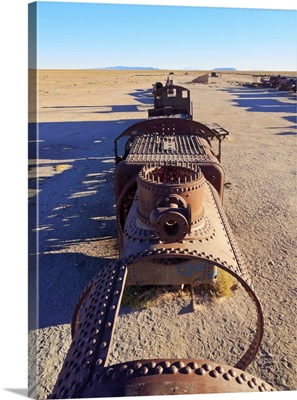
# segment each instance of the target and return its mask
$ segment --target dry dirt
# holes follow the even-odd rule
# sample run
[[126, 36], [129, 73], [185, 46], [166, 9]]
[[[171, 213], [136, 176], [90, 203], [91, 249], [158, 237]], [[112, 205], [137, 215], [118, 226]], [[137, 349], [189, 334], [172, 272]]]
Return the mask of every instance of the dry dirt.
[[[147, 110], [152, 107], [151, 87], [155, 81], [165, 82], [169, 71], [39, 71], [37, 75], [37, 106], [38, 126], [34, 122], [34, 112], [30, 113], [29, 142], [30, 272], [29, 353], [29, 396], [43, 400], [50, 394], [70, 344], [70, 322], [77, 297], [102, 265], [118, 256], [113, 185], [114, 160], [113, 141], [126, 128], [136, 122], [147, 118]], [[210, 78], [208, 84], [193, 84], [189, 82], [201, 73], [176, 71], [173, 76], [174, 83], [190, 88], [195, 120], [204, 123], [218, 123], [230, 132], [223, 142], [222, 161], [227, 183], [224, 194], [224, 207], [264, 311], [265, 325], [264, 337], [256, 358], [248, 368], [249, 372], [265, 380], [279, 390], [296, 390], [296, 297], [297, 291], [296, 268], [296, 94], [282, 91], [243, 86], [242, 82], [253, 82], [253, 76], [239, 73], [226, 73], [217, 78]], [[178, 357], [200, 357], [233, 365], [245, 348], [254, 329], [254, 313], [249, 299], [238, 289], [232, 298], [202, 305], [195, 313], [190, 312], [190, 298], [170, 295], [158, 305], [144, 310], [137, 310], [121, 307], [109, 363], [143, 358]], [[34, 103], [34, 85], [31, 85], [33, 95], [30, 100]], [[37, 274], [35, 245], [38, 250]]]

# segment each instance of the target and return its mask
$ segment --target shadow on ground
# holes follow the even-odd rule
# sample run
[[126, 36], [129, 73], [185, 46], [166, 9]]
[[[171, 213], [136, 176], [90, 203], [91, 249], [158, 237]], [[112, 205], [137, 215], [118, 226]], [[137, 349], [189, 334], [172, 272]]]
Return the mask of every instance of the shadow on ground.
[[[100, 268], [117, 255], [117, 238], [114, 193], [114, 139], [128, 127], [139, 120], [122, 120], [106, 122], [61, 122], [29, 124], [29, 188], [31, 192], [29, 200], [29, 329], [33, 329], [70, 322], [74, 307], [80, 293]], [[38, 155], [38, 165], [35, 163]]]
[[135, 91], [127, 94], [140, 104], [120, 105], [76, 105], [74, 106], [70, 105], [43, 107], [45, 109], [59, 109], [67, 111], [68, 110], [73, 110], [73, 112], [78, 113], [80, 110], [94, 114], [124, 113], [142, 112], [148, 110], [147, 106], [153, 106], [153, 97], [151, 96], [152, 90], [135, 89]]
[[246, 108], [248, 112], [264, 112], [279, 113], [277, 112], [286, 113], [296, 113], [296, 103], [292, 102], [289, 92], [280, 92], [275, 90], [269, 89], [259, 89], [243, 87], [237, 87], [235, 88], [225, 89], [222, 91], [226, 91], [232, 95], [237, 97], [229, 101], [234, 102], [236, 106]]

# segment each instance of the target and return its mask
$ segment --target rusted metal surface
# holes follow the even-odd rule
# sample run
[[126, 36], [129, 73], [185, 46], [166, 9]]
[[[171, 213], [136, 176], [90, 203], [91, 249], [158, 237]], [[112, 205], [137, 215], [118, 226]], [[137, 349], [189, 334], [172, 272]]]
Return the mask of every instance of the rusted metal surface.
[[137, 396], [160, 395], [187, 394], [233, 392], [256, 392], [273, 391], [274, 389], [263, 381], [247, 373], [229, 366], [216, 364], [205, 360], [197, 359], [177, 359], [161, 360], [157, 359], [155, 360], [142, 360], [124, 363], [107, 368], [92, 381], [92, 384], [85, 388], [83, 395], [86, 397], [93, 397], [98, 393], [102, 396]]
[[296, 76], [270, 75], [272, 76], [265, 76], [260, 79], [261, 84], [256, 85], [261, 87], [277, 89], [287, 91], [296, 92], [296, 86], [297, 80]]
[[[143, 166], [152, 162], [163, 164], [169, 163], [177, 160], [180, 162], [194, 162], [200, 167], [205, 177], [216, 189], [221, 199], [223, 195], [223, 190], [224, 172], [219, 162], [221, 149], [219, 145], [219, 153], [215, 154], [212, 148], [210, 140], [214, 137], [214, 131], [207, 126], [192, 120], [182, 120], [178, 118], [159, 118], [136, 123], [122, 133], [115, 141], [116, 168], [115, 175], [115, 192], [117, 208], [117, 218], [119, 234], [122, 235], [128, 210], [132, 203], [135, 194], [136, 186], [137, 176]], [[122, 246], [120, 237], [120, 247]]]
[[50, 398], [75, 398], [89, 381], [95, 367], [98, 371], [102, 371], [107, 363], [112, 338], [126, 277], [126, 264], [122, 261], [114, 261], [104, 267], [92, 281], [87, 290], [83, 312], [80, 317], [79, 322], [73, 321], [73, 339], [62, 369], [53, 392]]
[[190, 99], [190, 91], [182, 86], [173, 85], [173, 83], [169, 82], [166, 85], [158, 88], [153, 92], [154, 96], [154, 108], [149, 111], [149, 117], [154, 117], [176, 115], [180, 114], [182, 118], [192, 119], [192, 105]]
[[[255, 357], [263, 337], [263, 316], [261, 306], [252, 285], [222, 206], [224, 179], [224, 173], [219, 162], [221, 154], [214, 154], [209, 139], [216, 138], [220, 141], [224, 133], [213, 126], [207, 126], [189, 119], [167, 117], [148, 120], [131, 126], [115, 140], [116, 165], [115, 176], [115, 188], [120, 259], [107, 264], [89, 284], [79, 300], [73, 316], [72, 328], [73, 340], [53, 392], [50, 398], [65, 398], [207, 393], [274, 390], [271, 386], [249, 374], [243, 372]], [[118, 312], [125, 283], [136, 285], [193, 285], [197, 283], [211, 283], [216, 279], [218, 268], [226, 271], [238, 280], [253, 302], [257, 313], [254, 336], [250, 344], [233, 367], [199, 359], [142, 360], [124, 363], [108, 367], [108, 356]], [[119, 140], [125, 141], [120, 155], [118, 144]]]
[[163, 86], [162, 82], [155, 82], [153, 85], [153, 87], [151, 95], [154, 96], [154, 92], [158, 89], [163, 87]]
[[254, 302], [257, 312], [257, 327], [255, 336], [249, 348], [235, 366], [245, 369], [255, 356], [263, 335], [263, 318], [261, 306], [252, 288], [251, 282], [216, 191], [206, 180], [198, 167], [192, 169], [184, 167], [168, 166], [160, 167], [144, 167], [138, 177], [138, 188], [125, 225], [121, 257], [129, 261], [127, 283], [135, 285], [164, 285], [193, 284], [197, 281], [208, 284], [214, 278], [216, 269], [220, 268], [228, 272], [236, 278], [242, 285]]
[[172, 75], [174, 73], [169, 73], [169, 74], [167, 77], [166, 81], [165, 86], [169, 86], [173, 85], [173, 79], [171, 79], [169, 75]]
[[[125, 225], [122, 257], [129, 257], [134, 254], [153, 251], [167, 252], [169, 258], [175, 253], [195, 254], [202, 261], [224, 264], [241, 275], [245, 274], [244, 278], [248, 279], [244, 269], [242, 258], [234, 239], [216, 192], [206, 180], [198, 167], [193, 170], [184, 166], [172, 166], [155, 167], [144, 167], [138, 177], [138, 188]], [[159, 273], [153, 271], [159, 267], [148, 268], [142, 263], [143, 267], [129, 268], [129, 280], [141, 285], [157, 284], [154, 279], [165, 285], [186, 284], [191, 283], [191, 279], [197, 279], [185, 270], [199, 271], [200, 268], [188, 265], [166, 266], [161, 265]], [[167, 174], [176, 180], [168, 182], [159, 181], [161, 174]], [[165, 271], [168, 267], [168, 274], [165, 278]]]
[[[271, 386], [243, 371], [253, 358], [261, 339], [258, 330], [254, 340], [247, 351], [234, 367], [216, 364], [209, 361], [196, 359], [170, 360], [141, 360], [108, 367], [107, 361], [118, 310], [120, 305], [122, 291], [125, 283], [125, 277], [130, 264], [137, 259], [154, 258], [168, 256], [168, 252], [161, 252], [157, 250], [149, 254], [145, 251], [109, 264], [94, 278], [91, 284], [91, 289], [85, 299], [86, 304], [62, 369], [53, 392], [50, 398], [71, 398], [169, 394], [182, 394], [252, 391], [274, 390]], [[241, 281], [259, 307], [259, 303], [252, 290], [239, 275], [231, 273]], [[196, 255], [173, 251], [174, 256], [195, 258]], [[261, 317], [258, 326], [262, 325]]]
[[167, 86], [167, 87], [173, 85], [173, 80], [172, 78], [171, 80], [169, 76], [170, 75], [174, 73], [169, 73], [166, 80], [165, 84], [163, 85], [162, 82], [155, 82], [153, 85], [152, 95], [154, 96], [156, 91], [159, 89], [163, 88], [163, 86]]
[[[223, 378], [212, 381], [219, 376], [218, 368], [223, 371], [223, 366], [211, 367], [211, 363], [206, 362], [202, 364], [209, 365], [205, 370], [199, 361], [185, 360], [168, 361], [165, 371], [159, 360], [153, 361], [159, 368], [150, 371], [145, 362], [139, 361], [141, 373], [136, 372], [126, 364], [110, 368], [106, 366], [114, 326], [127, 271], [132, 276], [140, 271], [137, 283], [145, 284], [150, 283], [160, 284], [166, 277], [165, 267], [170, 267], [167, 276], [173, 285], [174, 270], [179, 271], [176, 278], [178, 283], [195, 281], [201, 266], [206, 270], [214, 265], [227, 271], [239, 280], [254, 302], [258, 313], [256, 334], [247, 351], [234, 367], [244, 370], [253, 359], [260, 344], [263, 332], [263, 318], [260, 304], [252, 288], [242, 262], [240, 254], [233, 237], [216, 192], [205, 180], [199, 168], [167, 167], [162, 168], [146, 167], [139, 175], [139, 187], [146, 184], [146, 189], [152, 188], [153, 195], [148, 206], [142, 207], [142, 194], [147, 200], [147, 192], [135, 196], [136, 200], [130, 211], [125, 235], [124, 250], [120, 261], [109, 264], [103, 269], [88, 287], [82, 317], [75, 332], [71, 346], [56, 386], [51, 398], [115, 396], [122, 395], [138, 395], [171, 394], [175, 388], [176, 394], [233, 391], [264, 390], [262, 383], [258, 385], [252, 384], [252, 377], [246, 380], [247, 385], [240, 385], [245, 382], [242, 378], [235, 379]], [[148, 238], [144, 227], [142, 232], [137, 232], [138, 238], [135, 244], [131, 238], [129, 224], [139, 212], [149, 227], [152, 221], [147, 218], [151, 209], [155, 210], [154, 206], [165, 205], [165, 214], [162, 206], [159, 215], [152, 218], [154, 225], [161, 216], [171, 212], [170, 208], [180, 212], [189, 192], [209, 191], [209, 200], [194, 205], [195, 211], [199, 216], [191, 228], [187, 227], [188, 241], [180, 241], [173, 244], [169, 232], [169, 242], [166, 233], [160, 244], [156, 228], [154, 237]], [[194, 234], [201, 222], [202, 206], [208, 210], [208, 203], [212, 203], [220, 222], [214, 229], [217, 242], [212, 243]], [[172, 191], [172, 185], [178, 186], [179, 180], [183, 181], [184, 176], [188, 182], [180, 183], [181, 190], [177, 194]], [[189, 368], [179, 370], [173, 362], [186, 364]], [[155, 277], [158, 281], [148, 282], [141, 279], [148, 273], [150, 279]], [[167, 186], [163, 192], [164, 204], [160, 204], [161, 186]], [[179, 261], [175, 263], [163, 265], [163, 259]], [[159, 259], [162, 268], [153, 275]], [[224, 249], [224, 242], [231, 246], [232, 251]], [[213, 254], [216, 248], [225, 256]], [[197, 368], [190, 368], [189, 363], [197, 363]], [[170, 201], [166, 211], [168, 196]], [[173, 204], [179, 207], [169, 207]], [[186, 259], [186, 265], [181, 261]], [[206, 243], [210, 244], [208, 250]]]
[[[194, 135], [202, 137], [209, 143], [209, 147], [211, 148], [209, 140], [215, 136], [213, 130], [204, 124], [196, 121], [186, 119], [174, 118], [162, 118], [150, 119], [136, 123], [128, 128], [120, 135], [115, 139], [115, 146], [116, 164], [126, 158], [130, 151], [131, 143], [136, 136], [143, 136], [150, 134], [158, 133], [160, 135], [178, 135], [189, 136]], [[125, 139], [124, 154], [120, 156], [119, 141], [124, 138]], [[155, 154], [151, 154], [152, 158]]]
[[211, 129], [214, 133], [213, 137], [219, 137], [224, 139], [225, 137], [229, 135], [229, 132], [218, 124], [217, 123], [213, 123], [211, 124], [207, 124], [206, 126]]

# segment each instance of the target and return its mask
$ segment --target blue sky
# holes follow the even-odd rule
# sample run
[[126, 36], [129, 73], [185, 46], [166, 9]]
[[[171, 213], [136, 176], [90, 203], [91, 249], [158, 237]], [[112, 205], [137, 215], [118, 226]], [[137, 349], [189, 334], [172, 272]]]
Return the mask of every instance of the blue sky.
[[212, 69], [218, 67], [233, 67], [239, 70], [278, 70], [291, 71], [297, 69], [297, 10], [221, 8], [146, 5], [55, 2], [37, 2], [37, 67], [44, 69], [68, 69], [100, 68], [117, 65], [132, 66], [149, 66], [167, 69]]

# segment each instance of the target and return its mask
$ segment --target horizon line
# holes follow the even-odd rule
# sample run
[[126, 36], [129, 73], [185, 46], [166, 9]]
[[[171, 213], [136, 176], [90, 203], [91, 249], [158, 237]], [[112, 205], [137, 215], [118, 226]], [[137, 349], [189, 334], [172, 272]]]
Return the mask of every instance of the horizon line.
[[138, 67], [140, 68], [135, 67], [135, 70], [133, 67], [123, 68], [119, 68], [117, 69], [112, 67], [100, 68], [60, 68], [56, 67], [54, 68], [44, 67], [40, 68], [34, 67], [28, 67], [28, 70], [47, 70], [58, 71], [60, 70], [79, 71], [135, 71], [141, 72], [142, 71], [151, 71], [149, 72], [158, 71], [193, 71], [191, 72], [200, 71], [209, 71], [238, 73], [239, 72], [289, 72], [296, 76], [296, 70], [278, 69], [234, 69], [226, 67], [209, 69], [210, 68], [201, 69], [197, 68], [193, 69], [193, 68], [189, 69], [177, 68], [174, 69], [170, 68], [149, 68], [151, 67], [146, 68]]

